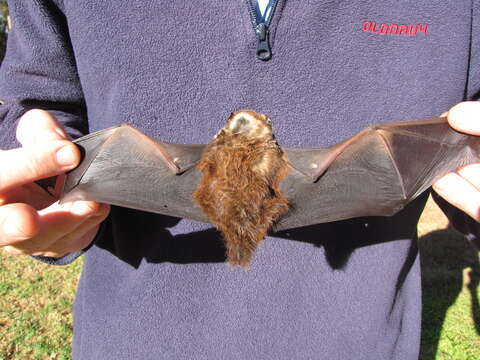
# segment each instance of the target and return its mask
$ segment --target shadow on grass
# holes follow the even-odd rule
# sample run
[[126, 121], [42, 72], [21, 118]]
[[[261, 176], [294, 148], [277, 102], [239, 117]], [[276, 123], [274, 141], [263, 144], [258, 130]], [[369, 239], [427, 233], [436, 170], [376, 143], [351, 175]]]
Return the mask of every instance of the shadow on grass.
[[480, 334], [480, 308], [478, 296], [478, 291], [480, 279], [479, 244], [469, 239], [452, 229], [444, 229], [429, 233], [419, 239], [419, 248], [421, 255], [423, 301], [421, 360], [435, 360], [437, 355], [439, 342], [447, 311], [456, 300], [464, 285], [468, 287], [471, 299], [471, 314], [477, 334]]

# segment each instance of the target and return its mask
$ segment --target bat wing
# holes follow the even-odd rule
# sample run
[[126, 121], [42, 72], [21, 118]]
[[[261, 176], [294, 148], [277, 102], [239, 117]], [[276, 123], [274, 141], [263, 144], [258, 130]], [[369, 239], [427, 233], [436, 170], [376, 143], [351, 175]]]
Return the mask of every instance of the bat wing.
[[79, 200], [88, 200], [95, 201], [173, 216], [187, 218], [207, 222], [207, 218], [193, 201], [192, 196], [201, 174], [194, 167], [201, 156], [204, 145], [181, 145], [162, 142], [158, 142], [129, 125], [123, 125], [116, 127], [96, 132], [74, 141], [80, 148], [84, 156], [81, 164], [67, 175], [60, 202]]
[[[285, 149], [291, 168], [281, 187], [291, 206], [289, 212], [276, 223], [275, 231], [362, 216], [386, 216], [394, 214], [431, 186], [434, 181], [448, 172], [466, 164], [479, 161], [480, 137], [466, 135], [455, 131], [448, 125], [446, 117], [426, 120], [384, 124], [372, 126], [343, 142], [328, 148], [310, 149]], [[200, 158], [204, 145], [180, 145], [156, 141], [130, 126], [124, 125], [85, 136], [75, 141], [85, 153], [81, 165], [67, 175], [61, 201], [78, 200], [90, 200], [173, 216], [208, 222], [207, 218], [192, 198], [201, 176], [195, 165]]]
[[430, 187], [435, 180], [461, 166], [479, 161], [480, 138], [459, 133], [452, 129], [445, 118], [438, 118], [425, 120], [382, 124], [369, 127], [346, 141], [325, 149], [285, 149], [292, 169], [289, 175], [282, 184], [282, 189], [292, 208], [275, 226], [276, 230], [292, 228], [362, 216], [386, 216], [394, 214]]

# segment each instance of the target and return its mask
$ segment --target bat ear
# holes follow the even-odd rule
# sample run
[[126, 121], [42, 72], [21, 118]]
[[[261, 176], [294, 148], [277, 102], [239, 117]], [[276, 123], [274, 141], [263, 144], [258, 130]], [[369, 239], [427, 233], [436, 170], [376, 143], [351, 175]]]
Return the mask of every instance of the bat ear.
[[214, 136], [214, 139], [216, 139], [220, 136], [223, 135], [224, 131], [225, 133], [224, 129], [220, 129]]

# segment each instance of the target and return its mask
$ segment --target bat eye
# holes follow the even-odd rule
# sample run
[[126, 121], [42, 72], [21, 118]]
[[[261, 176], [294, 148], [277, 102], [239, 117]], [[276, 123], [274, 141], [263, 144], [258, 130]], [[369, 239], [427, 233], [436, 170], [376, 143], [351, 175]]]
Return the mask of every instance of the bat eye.
[[268, 117], [266, 117], [266, 120], [265, 120], [268, 125], [272, 125], [272, 120]]

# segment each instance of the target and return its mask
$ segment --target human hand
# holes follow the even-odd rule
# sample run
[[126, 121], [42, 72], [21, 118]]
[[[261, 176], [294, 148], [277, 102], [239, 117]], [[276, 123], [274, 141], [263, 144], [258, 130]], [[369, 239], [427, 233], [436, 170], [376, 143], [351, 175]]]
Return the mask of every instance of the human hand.
[[[465, 212], [477, 221], [480, 221], [480, 162], [474, 164], [470, 164], [458, 169], [454, 172], [449, 173], [440, 179], [433, 185], [433, 189], [442, 197], [453, 205]], [[480, 102], [474, 101], [460, 103], [450, 109], [447, 115], [449, 124], [455, 129], [463, 133], [480, 136]]]
[[33, 181], [58, 175], [62, 177], [65, 172], [77, 166], [80, 160], [79, 149], [70, 141], [60, 125], [51, 114], [42, 110], [30, 110], [20, 119], [17, 129], [17, 138], [22, 145], [21, 148], [0, 152], [0, 246], [10, 253], [16, 255], [25, 254], [55, 257], [60, 257], [68, 253], [86, 248], [97, 233], [100, 224], [109, 214], [109, 205], [88, 201], [77, 201], [59, 205], [56, 197], [49, 194]]

